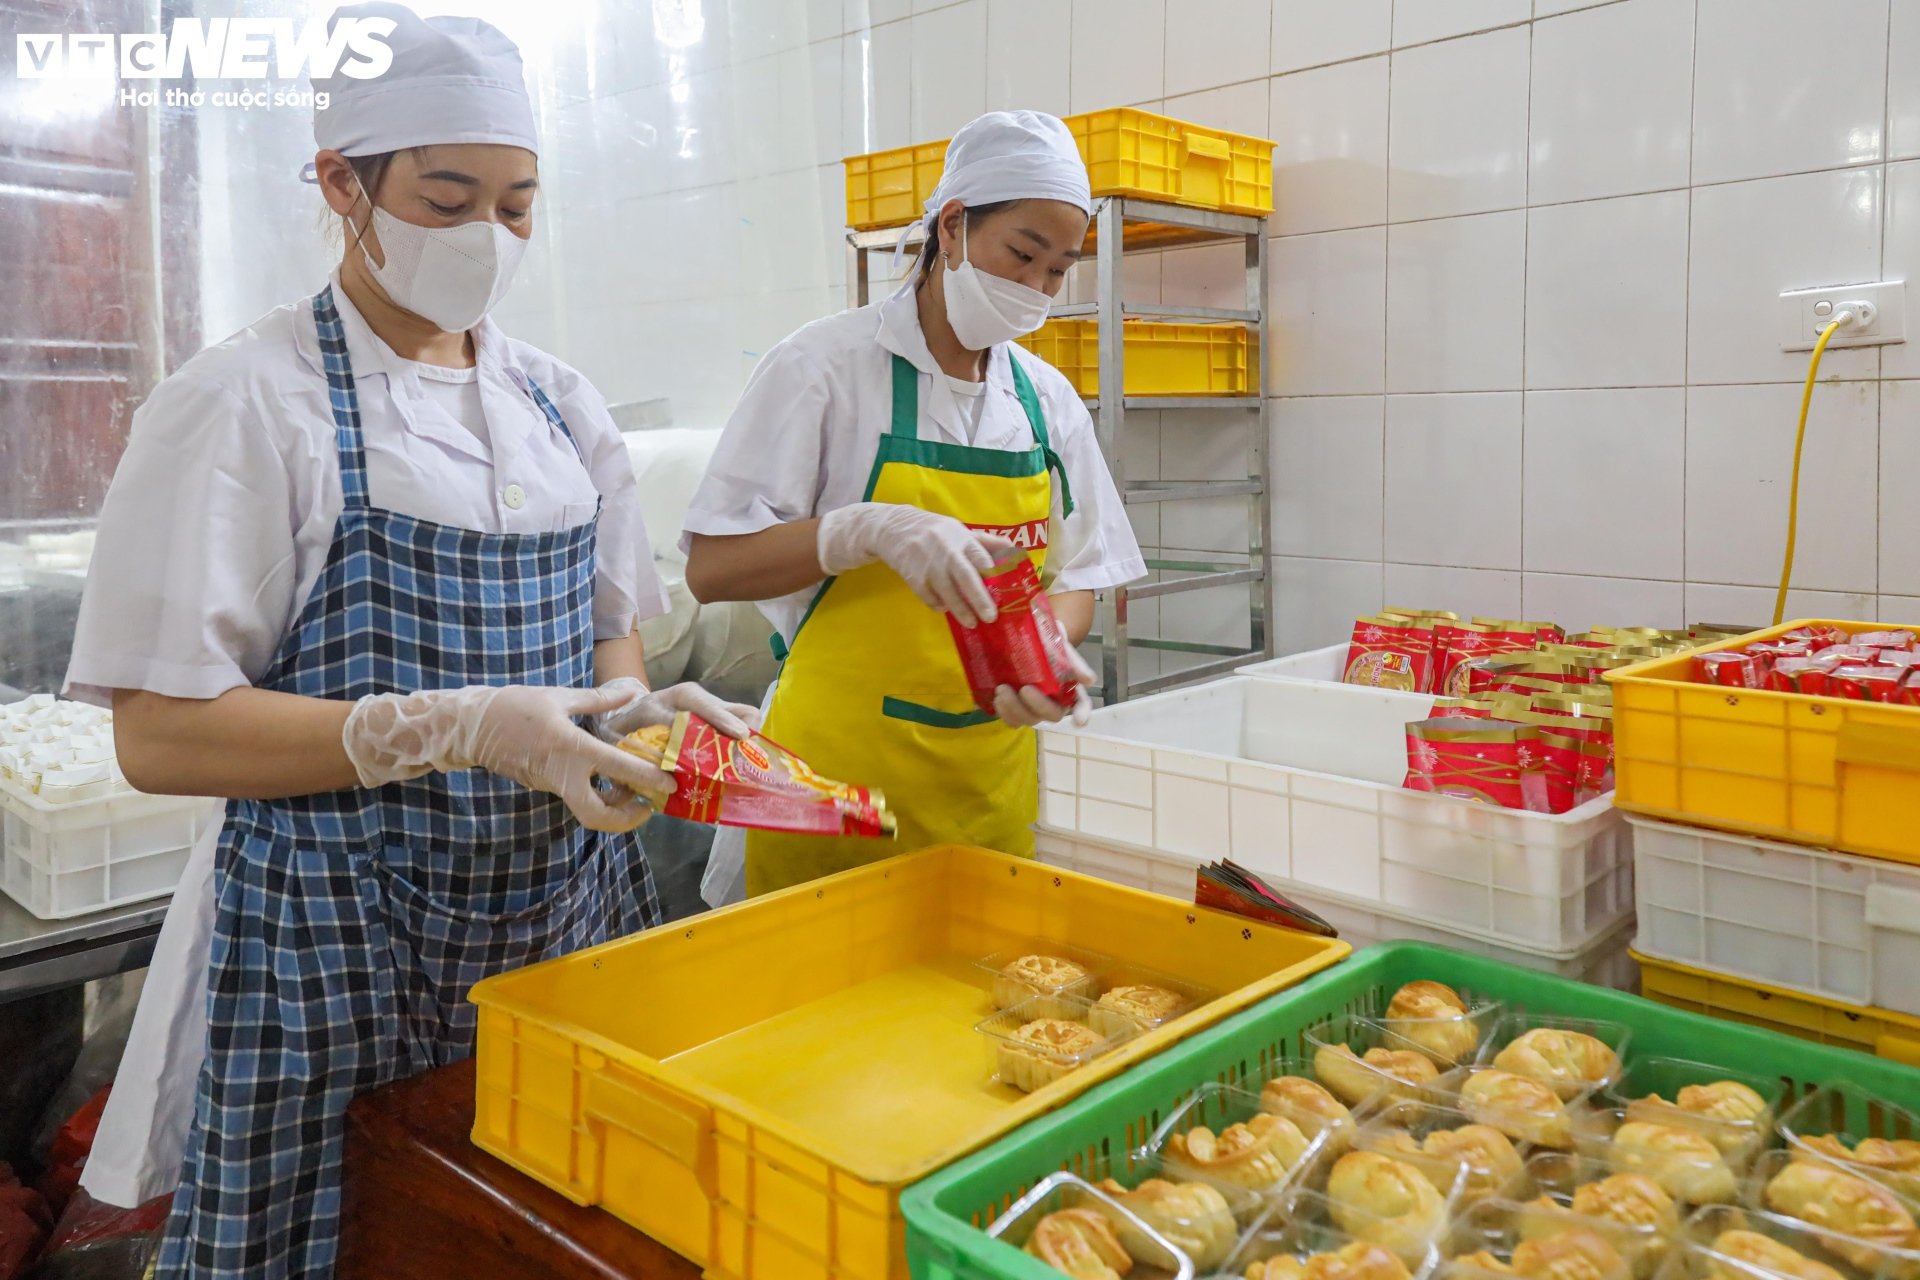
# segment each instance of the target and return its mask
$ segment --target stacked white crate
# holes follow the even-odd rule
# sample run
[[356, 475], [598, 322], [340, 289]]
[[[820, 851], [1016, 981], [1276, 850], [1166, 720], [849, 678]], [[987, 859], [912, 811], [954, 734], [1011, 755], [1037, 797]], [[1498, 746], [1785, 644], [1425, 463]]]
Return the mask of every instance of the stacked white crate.
[[1605, 953], [1618, 950], [1633, 909], [1631, 851], [1624, 823], [1604, 797], [1560, 816], [1521, 812], [1404, 790], [1404, 725], [1427, 716], [1433, 701], [1423, 696], [1348, 686], [1316, 676], [1323, 667], [1338, 675], [1338, 648], [1259, 667], [1278, 674], [1244, 675], [1101, 709], [1084, 730], [1056, 726], [1042, 731], [1041, 833], [1078, 843], [1083, 860], [1098, 846], [1112, 865], [1147, 857], [1165, 864], [1161, 878], [1191, 891], [1193, 866], [1225, 855], [1314, 904], [1346, 911], [1354, 928], [1445, 936], [1459, 944], [1501, 948], [1550, 971], [1618, 972]]

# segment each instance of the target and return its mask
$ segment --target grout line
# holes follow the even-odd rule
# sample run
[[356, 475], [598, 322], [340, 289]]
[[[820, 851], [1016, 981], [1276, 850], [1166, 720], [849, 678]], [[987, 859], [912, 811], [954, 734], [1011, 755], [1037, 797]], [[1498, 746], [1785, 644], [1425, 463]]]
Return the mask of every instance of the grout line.
[[[1382, 372], [1380, 412], [1381, 496], [1380, 538], [1381, 554], [1381, 598], [1385, 599], [1384, 570], [1388, 540], [1388, 529], [1390, 456], [1385, 395], [1386, 388], [1390, 385], [1389, 358], [1391, 299], [1391, 230], [1382, 228]], [[1391, 209], [1392, 163], [1392, 131], [1393, 59], [1389, 52], [1387, 66], [1386, 115], [1386, 136], [1383, 148], [1383, 165], [1386, 180], [1383, 192], [1383, 214]], [[1389, 0], [1389, 45], [1392, 41], [1392, 29], [1398, 0]]]
[[[1687, 573], [1687, 554], [1689, 538], [1688, 466], [1692, 403], [1691, 362], [1691, 258], [1694, 222], [1693, 190], [1689, 185], [1687, 199], [1687, 231], [1683, 286], [1682, 376], [1683, 396], [1681, 419], [1681, 507], [1680, 550], [1682, 581]], [[1690, 53], [1688, 155], [1688, 171], [1690, 181], [1693, 171], [1697, 106], [1699, 35], [1699, 0], [1693, 0], [1694, 10]], [[1683, 611], [1685, 603], [1685, 591], [1683, 586]]]
[[[1527, 358], [1528, 286], [1531, 252], [1530, 242], [1531, 214], [1529, 210], [1522, 218], [1522, 270], [1520, 306], [1520, 383], [1523, 389], [1528, 385]], [[1526, 514], [1527, 406], [1524, 393], [1520, 402], [1520, 430], [1519, 455], [1521, 476], [1515, 500], [1520, 508], [1519, 517], [1520, 533], [1518, 558], [1523, 572], [1526, 564]], [[1535, 45], [1533, 25], [1528, 26], [1526, 122], [1523, 132], [1523, 199], [1531, 205], [1531, 111]], [[1524, 578], [1521, 584], [1521, 617], [1525, 618]]]

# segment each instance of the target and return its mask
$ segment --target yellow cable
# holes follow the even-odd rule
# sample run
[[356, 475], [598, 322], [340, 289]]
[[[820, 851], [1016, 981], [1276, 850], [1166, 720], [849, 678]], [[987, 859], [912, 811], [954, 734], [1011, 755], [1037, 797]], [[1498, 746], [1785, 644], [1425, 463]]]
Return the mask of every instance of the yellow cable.
[[1783, 620], [1796, 549], [1797, 533], [1797, 513], [1803, 448], [1810, 405], [1822, 355], [1830, 339], [1840, 327], [1841, 321], [1836, 318], [1824, 328], [1813, 348], [1801, 405], [1793, 458], [1784, 562], [1773, 618], [1774, 625], [1779, 625]]

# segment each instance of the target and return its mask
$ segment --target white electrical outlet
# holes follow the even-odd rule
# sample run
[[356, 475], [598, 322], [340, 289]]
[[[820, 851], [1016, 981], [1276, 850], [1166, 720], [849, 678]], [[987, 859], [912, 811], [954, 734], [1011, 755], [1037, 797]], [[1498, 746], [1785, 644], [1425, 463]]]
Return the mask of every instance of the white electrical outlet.
[[[1828, 344], [1828, 349], [1881, 345], [1904, 342], [1905, 280], [1785, 291], [1780, 294], [1780, 346], [1782, 351], [1810, 351], [1827, 325], [1846, 309], [1865, 314], [1865, 323], [1857, 321], [1836, 331]], [[1865, 308], [1847, 305], [1865, 303]]]

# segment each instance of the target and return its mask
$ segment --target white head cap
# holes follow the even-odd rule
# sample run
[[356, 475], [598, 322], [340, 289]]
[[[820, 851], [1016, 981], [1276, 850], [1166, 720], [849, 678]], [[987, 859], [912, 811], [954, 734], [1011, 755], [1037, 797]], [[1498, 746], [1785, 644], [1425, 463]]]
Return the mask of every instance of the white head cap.
[[495, 27], [476, 18], [447, 16], [423, 19], [401, 4], [373, 0], [339, 7], [328, 24], [351, 18], [386, 18], [397, 24], [385, 41], [393, 56], [390, 68], [371, 80], [341, 75], [312, 79], [313, 89], [329, 94], [329, 106], [314, 113], [315, 144], [353, 157], [384, 153], [418, 146], [481, 143], [513, 145], [538, 153], [538, 142], [517, 46]]
[[1090, 215], [1092, 208], [1088, 173], [1074, 138], [1061, 119], [1041, 112], [1023, 111], [989, 112], [966, 125], [949, 141], [943, 175], [925, 206], [929, 224], [945, 204], [956, 198], [969, 207], [1017, 199], [1044, 199], [1070, 203]]

